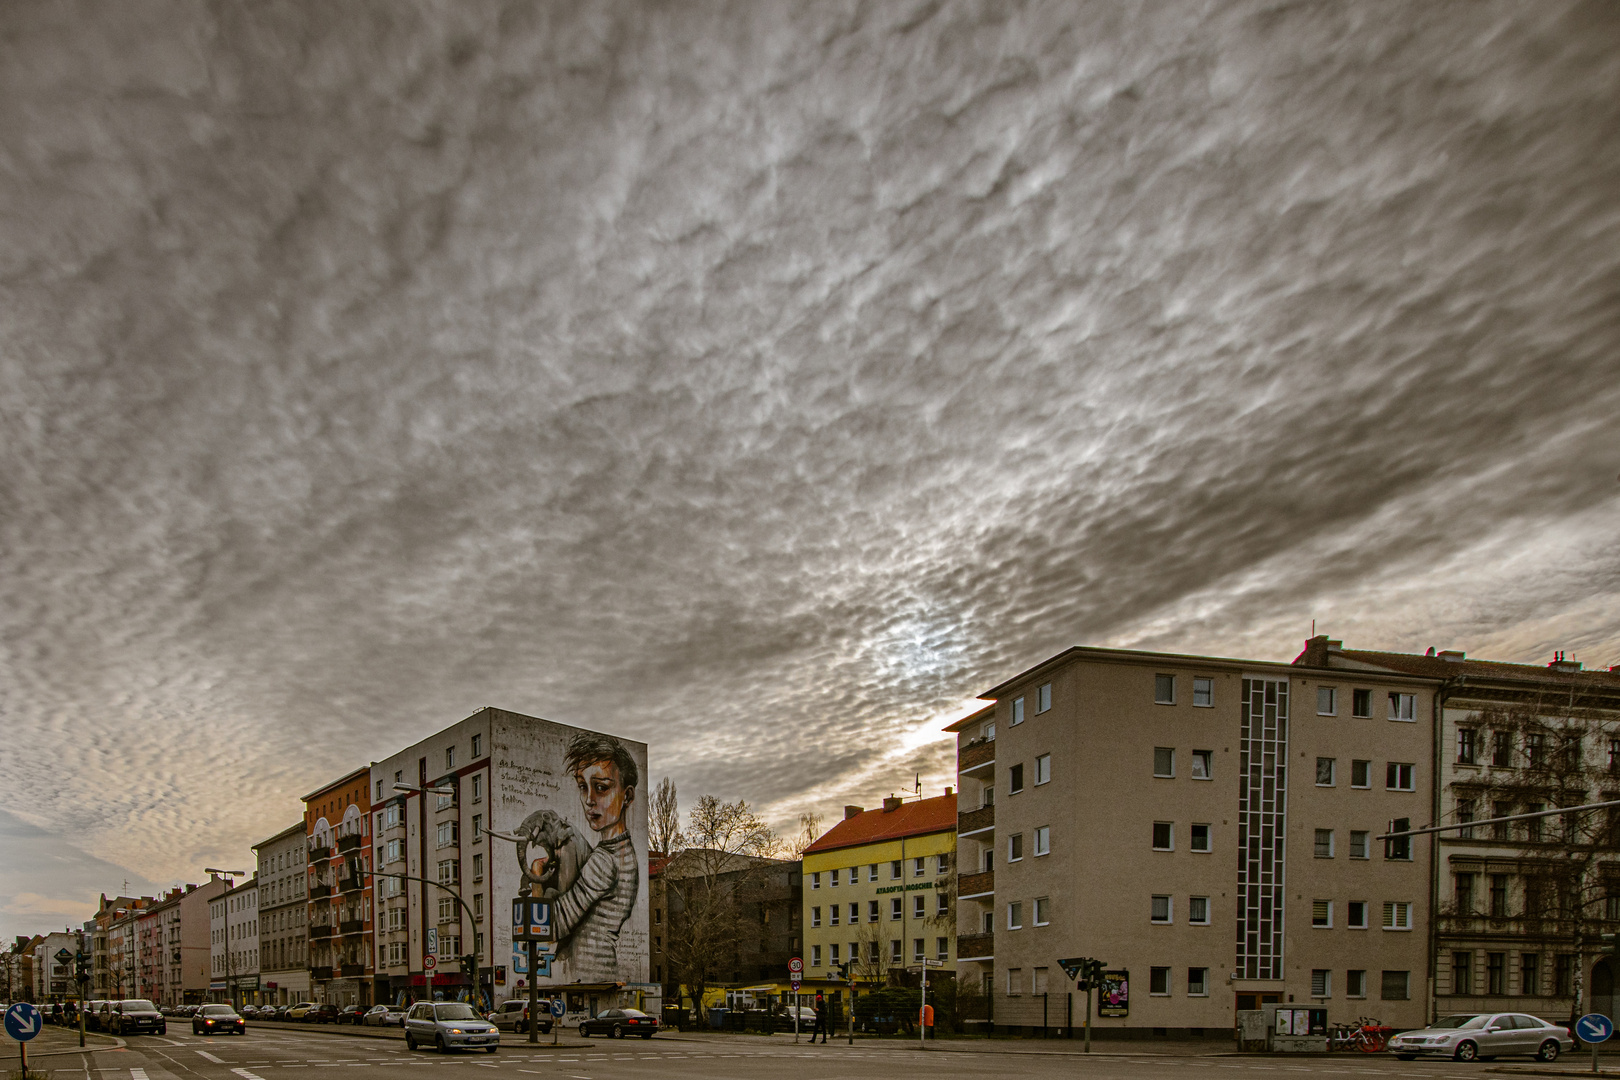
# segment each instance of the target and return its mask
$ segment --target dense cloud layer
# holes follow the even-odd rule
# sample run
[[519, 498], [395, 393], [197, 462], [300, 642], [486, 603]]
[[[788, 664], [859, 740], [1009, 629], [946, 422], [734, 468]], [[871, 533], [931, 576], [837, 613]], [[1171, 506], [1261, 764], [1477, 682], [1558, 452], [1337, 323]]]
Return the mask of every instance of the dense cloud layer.
[[[1620, 10], [1604, 4], [1357, 5], [637, 4], [195, 5], [8, 5], [0, 15], [0, 681], [8, 806], [46, 835], [159, 880], [186, 877], [290, 823], [305, 790], [488, 704], [645, 738], [684, 793], [748, 797], [779, 819], [949, 779], [946, 746], [926, 736], [986, 687], [1075, 642], [1291, 658], [1313, 620], [1358, 647], [1448, 647], [1533, 661], [1563, 647], [1591, 663], [1620, 661]], [[75, 876], [0, 890], [0, 930], [32, 929], [23, 907], [86, 897]]]

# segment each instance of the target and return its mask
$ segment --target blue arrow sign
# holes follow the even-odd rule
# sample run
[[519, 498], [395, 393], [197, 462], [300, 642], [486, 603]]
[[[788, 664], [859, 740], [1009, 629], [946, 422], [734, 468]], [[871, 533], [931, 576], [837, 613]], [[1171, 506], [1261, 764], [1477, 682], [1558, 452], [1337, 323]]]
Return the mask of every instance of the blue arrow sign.
[[36, 1037], [42, 1029], [42, 1018], [40, 1012], [34, 1005], [24, 1002], [11, 1005], [7, 1010], [4, 1017], [5, 1030], [10, 1037], [19, 1042], [26, 1042]]
[[1614, 1033], [1614, 1022], [1604, 1014], [1590, 1013], [1581, 1017], [1576, 1023], [1576, 1034], [1585, 1043], [1600, 1043], [1608, 1040]]
[[553, 998], [550, 1004], [550, 1011], [553, 1016], [559, 1018], [563, 1016], [564, 1012], [564, 1001], [560, 998]]

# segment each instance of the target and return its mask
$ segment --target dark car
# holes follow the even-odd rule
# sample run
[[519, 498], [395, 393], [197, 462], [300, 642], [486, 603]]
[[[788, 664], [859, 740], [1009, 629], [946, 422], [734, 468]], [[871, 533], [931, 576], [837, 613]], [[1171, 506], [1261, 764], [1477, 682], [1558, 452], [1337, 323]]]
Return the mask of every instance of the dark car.
[[88, 1003], [85, 1013], [86, 1030], [95, 1031], [99, 1030], [101, 1007], [108, 1003], [104, 1000], [93, 1000]]
[[141, 998], [104, 1002], [100, 1016], [100, 1029], [117, 1036], [143, 1033], [166, 1034], [166, 1019], [151, 1001]]
[[252, 1004], [243, 1004], [237, 1011], [240, 1016], [245, 1019], [254, 1019], [258, 1017], [259, 1013], [258, 1007]]
[[245, 1020], [229, 1004], [209, 1004], [203, 1006], [191, 1020], [192, 1031], [193, 1035], [232, 1034], [245, 1034]]
[[659, 1024], [657, 1019], [639, 1010], [633, 1009], [609, 1009], [581, 1022], [579, 1026], [579, 1035], [586, 1037], [595, 1034], [602, 1034], [615, 1038], [622, 1038], [631, 1035], [638, 1035], [643, 1038], [650, 1038], [657, 1032]]
[[334, 1022], [341, 1024], [361, 1025], [364, 1016], [367, 1011], [367, 1006], [355, 1004], [343, 1007], [339, 1012]]
[[340, 1011], [337, 1005], [329, 1003], [320, 1003], [310, 1008], [302, 1015], [302, 1023], [335, 1023], [338, 1019]]

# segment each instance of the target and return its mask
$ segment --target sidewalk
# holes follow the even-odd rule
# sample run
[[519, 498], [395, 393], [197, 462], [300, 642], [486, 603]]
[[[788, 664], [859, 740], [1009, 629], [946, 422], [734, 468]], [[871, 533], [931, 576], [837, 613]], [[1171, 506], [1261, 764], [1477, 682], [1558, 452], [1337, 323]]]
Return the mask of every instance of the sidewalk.
[[[82, 1051], [78, 1045], [78, 1030], [48, 1025], [28, 1044], [28, 1055], [31, 1063], [37, 1058], [116, 1049], [125, 1045], [124, 1041], [113, 1036], [90, 1032], [85, 1035], [86, 1044]], [[1, 1044], [6, 1048], [0, 1058], [9, 1062], [20, 1060], [19, 1044], [6, 1037]]]

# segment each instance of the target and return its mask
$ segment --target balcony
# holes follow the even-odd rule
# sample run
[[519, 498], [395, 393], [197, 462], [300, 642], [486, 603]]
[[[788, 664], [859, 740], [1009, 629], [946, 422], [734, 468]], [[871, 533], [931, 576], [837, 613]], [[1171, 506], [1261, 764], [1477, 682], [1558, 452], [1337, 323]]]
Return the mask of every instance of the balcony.
[[332, 886], [325, 884], [318, 884], [311, 887], [309, 891], [309, 897], [312, 899], [319, 899], [327, 897], [331, 895], [333, 891]]
[[333, 850], [328, 846], [317, 846], [311, 848], [309, 855], [310, 862], [313, 863], [330, 858]]
[[322, 939], [332, 937], [332, 927], [329, 925], [310, 925], [308, 928], [308, 937], [311, 939]]
[[993, 934], [983, 934], [959, 936], [957, 940], [957, 961], [993, 960], [994, 950]]
[[343, 964], [340, 969], [342, 977], [360, 977], [365, 975], [366, 971], [364, 964]]
[[344, 936], [362, 933], [364, 928], [364, 920], [345, 920], [340, 922], [338, 926], [338, 934]]
[[993, 871], [986, 871], [977, 873], [959, 875], [958, 888], [958, 899], [963, 900], [980, 898], [992, 896], [994, 892]]
[[337, 886], [340, 892], [347, 893], [358, 891], [363, 887], [363, 878], [357, 875], [340, 878]]
[[995, 741], [991, 739], [979, 739], [965, 745], [959, 753], [959, 774], [965, 776], [987, 770], [993, 770], [995, 759]]
[[357, 833], [341, 836], [338, 840], [336, 849], [340, 854], [357, 850], [361, 847], [362, 837]]
[[321, 982], [330, 981], [333, 977], [333, 968], [329, 966], [310, 967], [310, 972], [312, 980]]
[[958, 836], [962, 837], [974, 834], [992, 831], [994, 827], [994, 806], [990, 805], [976, 810], [959, 813]]

